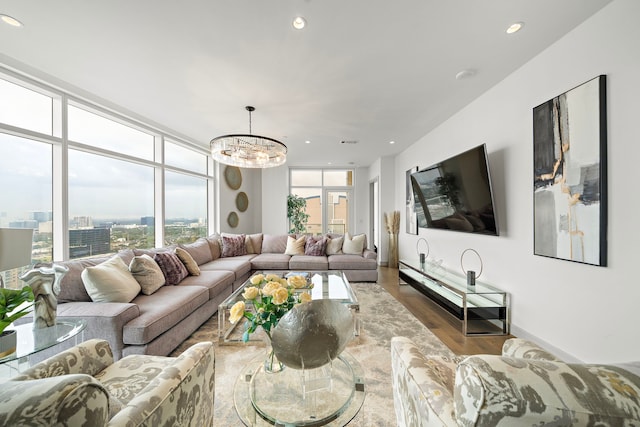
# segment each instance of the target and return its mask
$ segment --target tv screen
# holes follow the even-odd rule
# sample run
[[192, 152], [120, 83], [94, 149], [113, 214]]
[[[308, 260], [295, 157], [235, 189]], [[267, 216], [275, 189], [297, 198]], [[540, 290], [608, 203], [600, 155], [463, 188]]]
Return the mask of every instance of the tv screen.
[[416, 215], [419, 227], [432, 228], [493, 235], [498, 235], [498, 228], [496, 219], [485, 144], [474, 148], [426, 168], [411, 174], [411, 183], [414, 195]]

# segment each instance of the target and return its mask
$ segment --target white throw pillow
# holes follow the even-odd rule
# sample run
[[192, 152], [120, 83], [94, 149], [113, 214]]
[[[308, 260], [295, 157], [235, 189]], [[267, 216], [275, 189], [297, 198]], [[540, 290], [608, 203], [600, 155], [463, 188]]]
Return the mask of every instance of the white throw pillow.
[[356, 235], [352, 237], [349, 233], [346, 233], [344, 237], [344, 241], [343, 245], [342, 250], [344, 254], [349, 254], [362, 255], [364, 248], [365, 234]]
[[159, 266], [153, 258], [146, 254], [134, 257], [129, 265], [129, 269], [136, 280], [140, 285], [143, 294], [148, 295], [152, 294], [165, 284], [165, 278], [163, 273]]
[[342, 248], [344, 240], [344, 236], [333, 238], [328, 238], [328, 240], [326, 248], [326, 254], [329, 255], [342, 254]]
[[285, 251], [285, 254], [290, 255], [305, 255], [305, 245], [306, 237], [302, 236], [296, 240], [293, 236], [288, 236], [287, 243]]
[[86, 268], [81, 272], [81, 277], [86, 290], [93, 302], [122, 302], [127, 303], [131, 301], [140, 293], [141, 289], [140, 285], [133, 276], [124, 262], [120, 257], [116, 255], [108, 260], [95, 266]]

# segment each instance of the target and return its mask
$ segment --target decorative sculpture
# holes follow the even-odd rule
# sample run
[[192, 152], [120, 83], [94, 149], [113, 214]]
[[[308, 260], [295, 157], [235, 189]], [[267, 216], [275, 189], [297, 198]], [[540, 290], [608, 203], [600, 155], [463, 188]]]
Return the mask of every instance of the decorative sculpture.
[[340, 354], [354, 335], [354, 319], [350, 309], [340, 301], [324, 299], [297, 305], [280, 319], [279, 324], [272, 330], [271, 343], [277, 359], [286, 366], [296, 369], [312, 369], [320, 367], [330, 362]]
[[68, 268], [53, 264], [50, 268], [44, 266], [32, 269], [19, 278], [28, 284], [32, 288], [34, 296], [34, 304], [33, 325], [34, 329], [44, 328], [54, 326], [57, 318], [57, 296], [60, 291], [60, 282], [64, 276], [68, 272]]

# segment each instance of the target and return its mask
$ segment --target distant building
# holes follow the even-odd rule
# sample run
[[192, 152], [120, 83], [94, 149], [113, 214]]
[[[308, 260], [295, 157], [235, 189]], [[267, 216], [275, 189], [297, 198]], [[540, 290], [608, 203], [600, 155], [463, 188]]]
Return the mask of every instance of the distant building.
[[14, 221], [10, 221], [9, 224], [9, 228], [25, 228], [38, 229], [38, 222], [34, 220], [18, 220]]
[[92, 217], [88, 216], [77, 216], [73, 218], [69, 221], [69, 225], [70, 229], [74, 229], [93, 228], [93, 221]]
[[110, 234], [110, 230], [105, 228], [98, 229], [73, 229], [69, 230], [69, 245], [70, 259], [88, 257], [101, 254], [106, 254], [111, 253]]
[[141, 225], [145, 225], [149, 227], [153, 227], [155, 224], [155, 217], [151, 216], [144, 216], [146, 217], [141, 217], [140, 223]]
[[49, 222], [53, 220], [53, 215], [52, 211], [46, 211], [48, 212], [40, 211], [34, 211], [29, 214], [29, 219], [35, 220], [39, 223], [45, 222]]

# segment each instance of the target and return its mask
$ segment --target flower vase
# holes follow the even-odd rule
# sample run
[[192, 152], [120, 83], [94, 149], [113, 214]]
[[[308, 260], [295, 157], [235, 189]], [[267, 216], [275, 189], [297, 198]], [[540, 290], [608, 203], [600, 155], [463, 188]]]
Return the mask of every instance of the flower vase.
[[284, 368], [284, 363], [280, 362], [275, 354], [273, 347], [267, 342], [267, 356], [264, 362], [264, 371], [267, 373], [276, 373], [281, 372]]
[[398, 268], [398, 233], [389, 233], [388, 261], [388, 268]]

